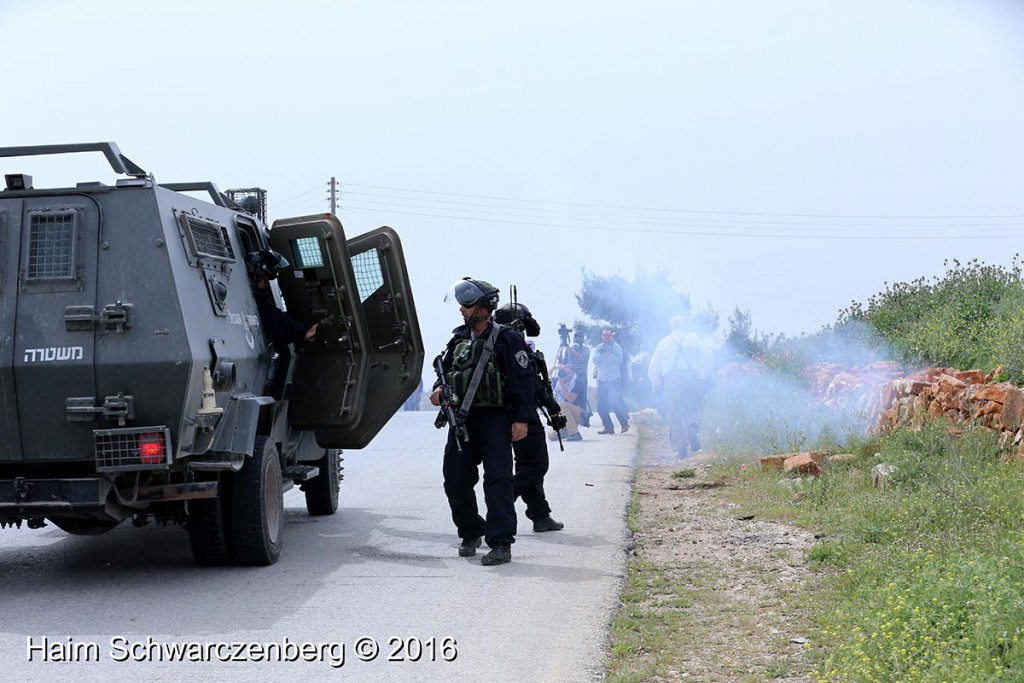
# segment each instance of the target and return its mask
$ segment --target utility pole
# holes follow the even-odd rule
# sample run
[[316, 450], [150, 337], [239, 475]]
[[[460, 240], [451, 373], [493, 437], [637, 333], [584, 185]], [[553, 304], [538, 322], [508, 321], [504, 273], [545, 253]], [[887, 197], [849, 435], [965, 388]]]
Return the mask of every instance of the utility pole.
[[337, 203], [337, 184], [336, 179], [333, 175], [330, 180], [330, 210], [331, 214], [336, 215]]

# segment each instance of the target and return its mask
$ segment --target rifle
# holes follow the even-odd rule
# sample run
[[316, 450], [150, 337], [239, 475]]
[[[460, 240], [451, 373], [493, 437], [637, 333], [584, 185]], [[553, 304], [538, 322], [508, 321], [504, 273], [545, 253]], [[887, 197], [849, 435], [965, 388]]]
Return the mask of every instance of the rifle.
[[[562, 440], [561, 431], [567, 424], [567, 419], [560, 411], [560, 407], [553, 394], [553, 390], [544, 357], [542, 352], [536, 351], [534, 355], [540, 380], [539, 385], [538, 406], [548, 425], [554, 429], [558, 439], [560, 451], [564, 451], [564, 445]], [[549, 414], [551, 408], [556, 409]]]
[[445, 377], [442, 360], [442, 355], [438, 355], [433, 362], [433, 366], [439, 380], [441, 406], [440, 411], [434, 422], [436, 428], [441, 429], [447, 424], [455, 429], [455, 441], [458, 451], [462, 452], [462, 441], [468, 441], [468, 434], [464, 423], [458, 419], [454, 407], [458, 405], [459, 399], [452, 391]]

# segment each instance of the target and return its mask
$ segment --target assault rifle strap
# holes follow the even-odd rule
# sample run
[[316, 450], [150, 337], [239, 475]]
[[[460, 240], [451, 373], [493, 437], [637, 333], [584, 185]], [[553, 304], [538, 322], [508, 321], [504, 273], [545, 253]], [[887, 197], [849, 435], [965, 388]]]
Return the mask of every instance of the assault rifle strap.
[[464, 421], [467, 417], [478, 388], [481, 382], [483, 373], [493, 351], [495, 343], [502, 326], [496, 322], [492, 322], [492, 329], [486, 340], [480, 357], [475, 368], [465, 395], [462, 400], [458, 413], [458, 417], [460, 421]]

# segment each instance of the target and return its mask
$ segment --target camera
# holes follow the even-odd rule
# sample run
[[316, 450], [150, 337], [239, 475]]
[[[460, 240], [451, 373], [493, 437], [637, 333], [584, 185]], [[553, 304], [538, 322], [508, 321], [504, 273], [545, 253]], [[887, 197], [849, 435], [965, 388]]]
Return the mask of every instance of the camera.
[[567, 327], [564, 323], [560, 323], [558, 330], [559, 335], [561, 340], [561, 345], [568, 346], [571, 329]]

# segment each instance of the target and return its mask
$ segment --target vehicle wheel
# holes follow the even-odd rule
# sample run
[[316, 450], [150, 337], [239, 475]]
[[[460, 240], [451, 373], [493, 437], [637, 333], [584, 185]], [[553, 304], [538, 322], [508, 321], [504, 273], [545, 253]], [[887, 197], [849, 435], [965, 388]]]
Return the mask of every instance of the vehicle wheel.
[[245, 565], [270, 565], [277, 561], [280, 554], [284, 520], [283, 492], [281, 468], [276, 446], [268, 438], [261, 436], [256, 439], [252, 456], [234, 477], [228, 511], [231, 544], [237, 563]]
[[316, 463], [320, 470], [319, 475], [303, 485], [307, 509], [310, 515], [318, 516], [335, 514], [339, 504], [341, 449], [327, 449], [324, 454]]
[[118, 526], [120, 522], [111, 520], [102, 520], [78, 518], [50, 518], [49, 521], [62, 530], [69, 534], [76, 535], [98, 535], [109, 531]]
[[191, 500], [188, 504], [188, 515], [186, 523], [191, 549], [195, 562], [201, 566], [223, 566], [231, 563], [233, 559], [229, 529], [228, 504], [230, 493], [229, 481], [230, 475], [222, 472], [218, 481], [218, 494], [216, 498]]

